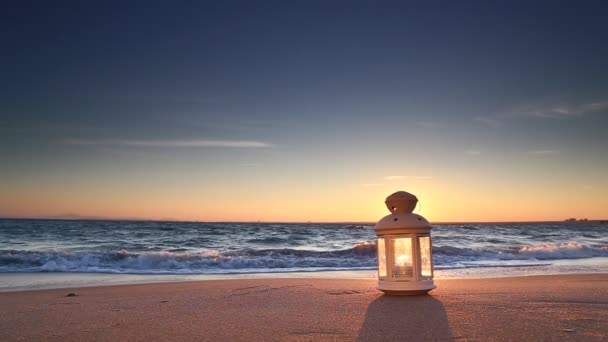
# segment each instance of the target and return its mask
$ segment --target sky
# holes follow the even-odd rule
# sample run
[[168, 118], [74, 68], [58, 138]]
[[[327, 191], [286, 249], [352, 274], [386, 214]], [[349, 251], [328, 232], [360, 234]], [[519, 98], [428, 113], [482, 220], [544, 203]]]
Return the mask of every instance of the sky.
[[417, 1], [163, 1], [17, 1], [2, 5], [0, 17], [0, 217], [78, 217], [223, 221], [375, 221], [389, 213], [384, 204], [385, 197], [398, 190], [410, 191], [421, 200], [417, 212], [431, 221], [534, 221], [576, 218], [608, 219], [608, 20], [608, 6], [605, 1], [562, 2], [558, 1]]

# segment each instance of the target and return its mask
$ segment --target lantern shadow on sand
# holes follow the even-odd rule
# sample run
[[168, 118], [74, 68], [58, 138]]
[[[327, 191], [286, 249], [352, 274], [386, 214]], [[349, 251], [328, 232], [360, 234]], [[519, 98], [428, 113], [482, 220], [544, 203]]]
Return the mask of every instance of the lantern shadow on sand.
[[452, 338], [452, 333], [448, 321], [446, 312], [442, 302], [431, 295], [415, 296], [392, 296], [382, 295], [369, 304], [362, 326], [358, 333], [357, 341], [408, 341], [431, 340], [447, 340]]

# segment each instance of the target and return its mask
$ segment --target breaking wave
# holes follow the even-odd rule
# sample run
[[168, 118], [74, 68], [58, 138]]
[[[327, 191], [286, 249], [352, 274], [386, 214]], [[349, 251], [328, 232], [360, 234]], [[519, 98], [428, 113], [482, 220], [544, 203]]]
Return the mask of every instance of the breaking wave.
[[[196, 252], [179, 250], [134, 252], [122, 250], [65, 251], [48, 250], [44, 251], [10, 250], [0, 250], [0, 272], [81, 272], [159, 274], [203, 274], [337, 270], [375, 269], [376, 265], [376, 247], [374, 243], [366, 242], [355, 245], [353, 248], [338, 250], [308, 250], [284, 248], [274, 249], [254, 249], [250, 248], [225, 252], [210, 250]], [[447, 246], [434, 246], [433, 251], [436, 268], [481, 267], [506, 266], [496, 261], [523, 261], [519, 265], [538, 265], [539, 261], [601, 257], [608, 257], [608, 244], [597, 244], [589, 245], [576, 242], [566, 242], [506, 247], [463, 248]]]

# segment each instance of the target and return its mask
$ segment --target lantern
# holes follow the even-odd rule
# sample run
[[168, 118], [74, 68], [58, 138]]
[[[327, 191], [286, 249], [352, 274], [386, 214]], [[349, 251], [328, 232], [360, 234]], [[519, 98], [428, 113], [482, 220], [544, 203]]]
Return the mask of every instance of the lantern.
[[431, 226], [427, 220], [421, 216], [413, 213], [418, 201], [417, 197], [405, 191], [400, 191], [388, 196], [385, 202], [391, 213], [380, 220], [374, 228], [377, 235], [378, 273], [378, 289], [387, 294], [396, 295], [409, 295], [424, 294], [436, 287], [433, 281], [432, 244], [430, 234]]

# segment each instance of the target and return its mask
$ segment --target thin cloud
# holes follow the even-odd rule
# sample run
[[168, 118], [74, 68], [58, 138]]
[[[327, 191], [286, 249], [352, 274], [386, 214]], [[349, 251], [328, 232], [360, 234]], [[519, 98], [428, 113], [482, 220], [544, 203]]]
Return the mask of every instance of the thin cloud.
[[435, 122], [425, 121], [417, 121], [415, 124], [418, 126], [428, 128], [434, 128], [439, 126], [439, 124]]
[[528, 151], [529, 154], [536, 155], [553, 155], [560, 154], [560, 151], [558, 150], [553, 150], [548, 149], [544, 150], [532, 150]]
[[464, 153], [468, 155], [477, 156], [475, 155], [480, 155], [481, 153], [481, 151], [477, 150], [466, 150]]
[[377, 187], [385, 185], [382, 183], [363, 183], [365, 184], [361, 184], [361, 186], [368, 187]]
[[402, 180], [408, 177], [406, 176], [387, 176], [383, 178], [386, 180], [391, 181]]
[[121, 146], [144, 147], [203, 147], [238, 148], [270, 148], [275, 146], [266, 142], [245, 140], [216, 140], [202, 139], [180, 140], [141, 140], [119, 139], [89, 140], [71, 139], [66, 141], [67, 144], [74, 145], [99, 146], [117, 145]]
[[539, 102], [518, 107], [508, 111], [494, 115], [486, 116], [477, 116], [473, 120], [484, 124], [491, 127], [498, 127], [504, 124], [505, 121], [520, 118], [554, 119], [555, 120], [561, 119], [578, 118], [590, 114], [604, 111], [608, 111], [608, 100], [591, 101], [583, 102], [576, 102], [560, 100], [547, 101]]
[[387, 176], [383, 178], [388, 181], [395, 181], [407, 179], [430, 179], [434, 177], [430, 176]]
[[503, 123], [499, 119], [491, 117], [478, 116], [473, 119], [473, 120], [481, 123], [491, 127], [498, 127], [502, 126]]
[[600, 101], [598, 102], [594, 102], [574, 104], [568, 103], [558, 103], [538, 106], [527, 109], [524, 109], [518, 113], [513, 114], [520, 114], [524, 116], [529, 116], [541, 118], [557, 119], [564, 118], [580, 117], [587, 114], [608, 110], [608, 101]]

